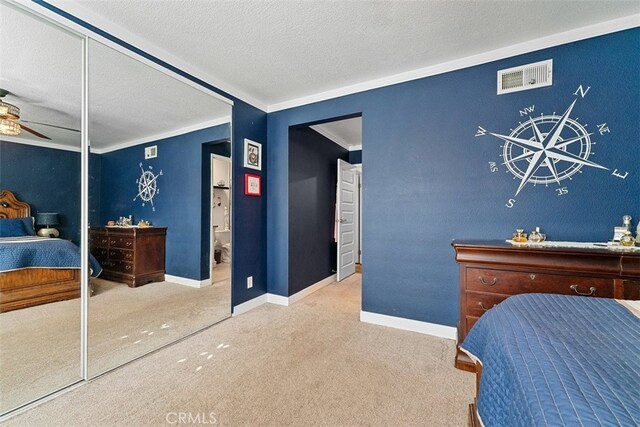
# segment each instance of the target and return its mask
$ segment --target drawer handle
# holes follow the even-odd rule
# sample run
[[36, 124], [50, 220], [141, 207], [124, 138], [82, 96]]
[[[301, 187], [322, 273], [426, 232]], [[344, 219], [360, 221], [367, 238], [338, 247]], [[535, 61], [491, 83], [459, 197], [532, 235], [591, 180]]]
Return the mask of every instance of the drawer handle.
[[530, 274], [530, 278], [531, 280], [535, 280], [536, 275], [534, 274]]
[[578, 289], [578, 285], [574, 285], [576, 284], [570, 286], [570, 290], [571, 288], [576, 294], [584, 296], [590, 296], [594, 294], [597, 289], [594, 287], [593, 286], [589, 288], [589, 292], [587, 293], [580, 292]]
[[491, 282], [486, 281], [486, 280], [483, 276], [479, 276], [479, 280], [483, 285], [490, 286], [495, 285], [497, 282], [497, 277], [494, 277]]
[[126, 265], [125, 268], [127, 270], [131, 270], [131, 266], [130, 265]]
[[[484, 311], [488, 311], [490, 308], [485, 307], [482, 301], [480, 301], [477, 303], [478, 307], [479, 307]], [[492, 308], [495, 307], [495, 303], [492, 307]]]

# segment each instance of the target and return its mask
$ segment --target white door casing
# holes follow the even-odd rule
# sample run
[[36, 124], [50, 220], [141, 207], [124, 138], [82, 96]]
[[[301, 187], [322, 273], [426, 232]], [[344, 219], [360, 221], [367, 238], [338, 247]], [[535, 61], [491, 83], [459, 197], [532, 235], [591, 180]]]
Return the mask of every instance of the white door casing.
[[339, 159], [338, 162], [337, 197], [338, 215], [336, 219], [338, 227], [337, 240], [337, 281], [340, 281], [355, 273], [355, 263], [356, 259], [355, 248], [355, 241], [356, 187], [357, 183], [354, 168], [351, 164]]

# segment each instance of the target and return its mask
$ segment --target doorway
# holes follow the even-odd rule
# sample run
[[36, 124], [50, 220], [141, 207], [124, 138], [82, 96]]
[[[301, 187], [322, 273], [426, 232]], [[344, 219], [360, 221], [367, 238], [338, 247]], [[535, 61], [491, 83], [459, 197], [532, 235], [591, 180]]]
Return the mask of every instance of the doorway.
[[[336, 213], [338, 160], [361, 165], [362, 141], [362, 120], [360, 116], [353, 115], [336, 119], [291, 127], [289, 132], [289, 296], [321, 283], [329, 283], [337, 278], [338, 271], [338, 225]], [[353, 242], [351, 257], [352, 266], [359, 261], [360, 249], [359, 216], [359, 199], [360, 181], [354, 183], [354, 191], [353, 195], [357, 210], [352, 209], [353, 224], [354, 228], [350, 237]], [[359, 179], [361, 175], [358, 168], [353, 168], [353, 179]]]
[[210, 237], [210, 262], [211, 270], [210, 275], [212, 284], [224, 282], [230, 282], [231, 270], [231, 159], [227, 157], [215, 154], [210, 154], [211, 178]]

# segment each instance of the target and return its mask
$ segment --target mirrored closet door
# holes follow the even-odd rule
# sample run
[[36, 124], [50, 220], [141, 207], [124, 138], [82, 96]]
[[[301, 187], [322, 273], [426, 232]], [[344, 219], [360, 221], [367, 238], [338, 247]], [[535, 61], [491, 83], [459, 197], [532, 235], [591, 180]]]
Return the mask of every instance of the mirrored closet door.
[[186, 83], [128, 55], [93, 40], [89, 40], [89, 138], [91, 147], [89, 197], [90, 249], [103, 271], [91, 281], [93, 293], [88, 302], [88, 373], [93, 377], [228, 317], [231, 313], [230, 261], [230, 167], [212, 179], [212, 154], [229, 164], [231, 104], [220, 98]]
[[[0, 216], [0, 251], [43, 251], [45, 259], [54, 250], [65, 252], [70, 264], [44, 267], [39, 261], [28, 265], [0, 265], [0, 416], [84, 379], [89, 379], [231, 316], [231, 125], [232, 103], [120, 51], [54, 24], [19, 6], [0, 0]], [[88, 103], [88, 135], [81, 134], [83, 101]], [[88, 82], [87, 95], [83, 93], [83, 70], [86, 64]], [[93, 276], [88, 279], [81, 274], [80, 265]], [[82, 258], [81, 249], [91, 253], [90, 260]], [[88, 218], [88, 231], [80, 226]], [[89, 189], [81, 187], [85, 178]], [[89, 176], [82, 176], [83, 165]], [[89, 63], [83, 62], [87, 51]]]
[[[81, 196], [81, 132], [83, 38], [47, 21], [40, 19], [16, 6], [0, 1], [0, 253], [0, 410], [2, 414], [81, 380], [81, 300], [80, 296]], [[49, 264], [50, 258], [57, 258], [56, 265]]]

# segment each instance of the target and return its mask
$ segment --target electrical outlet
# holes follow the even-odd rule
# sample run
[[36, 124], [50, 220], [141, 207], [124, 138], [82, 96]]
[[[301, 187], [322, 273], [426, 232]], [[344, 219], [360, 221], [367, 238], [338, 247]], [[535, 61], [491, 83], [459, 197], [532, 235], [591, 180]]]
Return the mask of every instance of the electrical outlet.
[[247, 287], [248, 289], [253, 287], [253, 278], [254, 277], [250, 276], [248, 277], [247, 278]]

